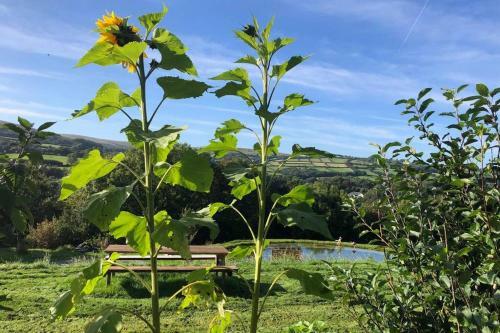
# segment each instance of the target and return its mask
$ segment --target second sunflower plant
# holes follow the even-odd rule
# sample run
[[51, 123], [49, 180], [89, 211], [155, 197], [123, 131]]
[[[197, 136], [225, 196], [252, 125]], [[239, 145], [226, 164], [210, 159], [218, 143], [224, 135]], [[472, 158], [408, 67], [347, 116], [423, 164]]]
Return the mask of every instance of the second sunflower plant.
[[[118, 84], [112, 81], [104, 83], [90, 102], [72, 114], [74, 119], [95, 112], [100, 122], [121, 114], [130, 122], [123, 130], [131, 146], [143, 152], [143, 170], [137, 171], [127, 165], [124, 153], [104, 157], [99, 150], [92, 150], [74, 166], [62, 181], [60, 200], [64, 200], [93, 181], [106, 176], [117, 167], [125, 168], [136, 180], [125, 187], [110, 187], [91, 196], [84, 212], [85, 217], [103, 231], [107, 231], [115, 238], [122, 238], [142, 256], [149, 257], [151, 272], [149, 279], [130, 270], [130, 274], [149, 292], [151, 301], [151, 315], [147, 316], [132, 310], [113, 305], [101, 309], [87, 325], [84, 331], [90, 333], [112, 333], [122, 331], [124, 315], [134, 316], [154, 333], [163, 332], [159, 319], [167, 303], [182, 293], [184, 297], [180, 308], [217, 304], [217, 310], [209, 325], [209, 332], [224, 332], [231, 322], [233, 312], [224, 308], [225, 297], [211, 277], [210, 268], [194, 272], [188, 276], [188, 284], [164, 302], [159, 296], [157, 258], [161, 246], [173, 248], [185, 258], [190, 258], [188, 235], [189, 227], [209, 227], [212, 235], [217, 235], [218, 229], [212, 218], [220, 210], [231, 209], [238, 213], [237, 200], [256, 190], [258, 217], [255, 231], [253, 223], [241, 215], [254, 242], [252, 247], [235, 249], [234, 256], [254, 253], [255, 261], [253, 287], [248, 284], [252, 297], [250, 325], [241, 324], [246, 331], [257, 332], [258, 320], [269, 292], [281, 276], [298, 279], [308, 294], [327, 296], [332, 294], [320, 275], [295, 269], [288, 269], [274, 279], [264, 298], [260, 299], [260, 281], [263, 251], [268, 243], [266, 239], [271, 224], [276, 220], [287, 226], [296, 226], [330, 236], [325, 221], [311, 210], [314, 198], [310, 188], [300, 185], [283, 195], [268, 193], [273, 177], [288, 160], [301, 155], [319, 156], [327, 154], [312, 148], [304, 148], [294, 144], [292, 155], [281, 165], [270, 172], [268, 163], [271, 155], [277, 154], [281, 137], [271, 135], [277, 120], [282, 115], [312, 102], [301, 95], [294, 93], [285, 97], [283, 104], [275, 113], [270, 110], [271, 102], [281, 78], [307, 57], [296, 56], [281, 64], [272, 64], [273, 56], [283, 47], [292, 42], [290, 38], [270, 39], [272, 20], [262, 31], [256, 21], [235, 34], [251, 48], [257, 56], [247, 55], [236, 62], [258, 67], [262, 83], [260, 95], [251, 81], [245, 68], [236, 68], [212, 78], [229, 82], [215, 92], [217, 97], [231, 95], [239, 97], [253, 110], [260, 124], [260, 131], [255, 131], [235, 119], [228, 120], [216, 131], [214, 140], [197, 154], [188, 152], [177, 163], [169, 164], [166, 159], [184, 128], [170, 125], [160, 126], [154, 124], [155, 116], [163, 110], [162, 105], [166, 99], [180, 99], [201, 97], [210, 87], [205, 82], [174, 76], [161, 76], [162, 71], [175, 71], [191, 76], [197, 76], [196, 68], [186, 53], [187, 49], [178, 37], [169, 31], [158, 26], [168, 10], [165, 6], [162, 11], [137, 17], [143, 31], [129, 23], [128, 19], [109, 12], [95, 23], [99, 37], [96, 43], [77, 63], [77, 67], [93, 64], [102, 66], [121, 65], [136, 76], [138, 88], [130, 93], [123, 92]], [[218, 159], [231, 152], [240, 152], [235, 134], [246, 129], [254, 134], [257, 140], [254, 149], [258, 152], [259, 160], [247, 157], [249, 162], [228, 176], [235, 200], [231, 203], [214, 203], [202, 210], [177, 218], [171, 217], [166, 210], [157, 210], [155, 196], [162, 185], [181, 186], [192, 191], [209, 192], [213, 177], [208, 151]], [[72, 313], [85, 296], [91, 294], [112, 265], [127, 266], [117, 261], [120, 255], [114, 253], [108, 258], [99, 259], [73, 279], [69, 290], [61, 294], [49, 311], [54, 319], [62, 319]], [[152, 77], [156, 77], [156, 87], [162, 90], [162, 98], [154, 104], [148, 99]], [[141, 210], [141, 216], [120, 209], [128, 199], [136, 201]], [[146, 52], [159, 53], [160, 59], [151, 59], [148, 64]]]

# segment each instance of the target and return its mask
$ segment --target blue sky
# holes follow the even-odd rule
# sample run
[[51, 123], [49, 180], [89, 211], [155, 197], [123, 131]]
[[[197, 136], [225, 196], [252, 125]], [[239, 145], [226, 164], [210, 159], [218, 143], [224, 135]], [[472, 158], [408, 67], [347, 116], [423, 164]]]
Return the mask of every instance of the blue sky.
[[[117, 1], [1, 0], [0, 8], [0, 119], [12, 121], [20, 115], [38, 123], [57, 119], [56, 132], [123, 140], [119, 130], [127, 125], [126, 119], [118, 115], [102, 123], [93, 115], [70, 121], [65, 121], [74, 109], [81, 108], [104, 82], [112, 80], [118, 82], [123, 90], [130, 92], [136, 87], [135, 77], [120, 68], [91, 66], [75, 69], [74, 64], [95, 41], [94, 21], [109, 9], [122, 16], [131, 16], [132, 22], [140, 14], [160, 10], [163, 2], [170, 8], [162, 25], [178, 35], [189, 48], [189, 52], [203, 80], [237, 65], [232, 62], [250, 51], [231, 32], [250, 22], [253, 14], [263, 23], [275, 14], [274, 35], [293, 37], [297, 40], [277, 58], [282, 61], [295, 54], [311, 55], [310, 59], [287, 76], [276, 99], [276, 103], [289, 93], [300, 92], [319, 103], [286, 115], [276, 128], [276, 134], [283, 135], [282, 150], [287, 151], [293, 143], [316, 147], [340, 154], [367, 156], [374, 152], [369, 142], [383, 143], [402, 139], [412, 134], [394, 101], [416, 95], [421, 88], [434, 87], [433, 97], [439, 98], [439, 87], [456, 87], [464, 83], [483, 82], [491, 86], [499, 86], [500, 62], [500, 36], [498, 25], [500, 6], [497, 0], [310, 0], [306, 1], [288, 0], [246, 1], [223, 0], [201, 1]], [[251, 125], [255, 124], [254, 116], [238, 98], [217, 99], [210, 94], [201, 98], [178, 101], [167, 100], [155, 124], [188, 125], [182, 140], [197, 147], [206, 144], [220, 122], [230, 118], [237, 118]], [[249, 135], [240, 137], [241, 146], [250, 147], [253, 143]], [[161, 96], [159, 90], [149, 96], [152, 103]], [[438, 110], [446, 108], [446, 104], [440, 102], [435, 105]], [[212, 81], [214, 87], [221, 83]]]

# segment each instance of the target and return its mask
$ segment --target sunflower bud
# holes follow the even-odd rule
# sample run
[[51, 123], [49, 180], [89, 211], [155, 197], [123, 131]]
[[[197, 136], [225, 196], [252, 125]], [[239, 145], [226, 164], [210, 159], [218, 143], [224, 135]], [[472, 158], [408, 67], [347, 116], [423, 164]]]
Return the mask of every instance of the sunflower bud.
[[242, 30], [244, 33], [253, 38], [257, 37], [257, 31], [255, 27], [256, 26], [250, 25], [246, 25]]

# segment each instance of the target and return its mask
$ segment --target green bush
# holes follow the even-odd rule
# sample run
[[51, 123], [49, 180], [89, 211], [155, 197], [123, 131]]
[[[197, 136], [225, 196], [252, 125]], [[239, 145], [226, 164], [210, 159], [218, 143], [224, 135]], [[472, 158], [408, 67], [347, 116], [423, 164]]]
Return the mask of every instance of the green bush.
[[[500, 93], [500, 87], [491, 91], [484, 85], [478, 83], [475, 95], [463, 98], [457, 96], [466, 86], [453, 90], [443, 90], [443, 95], [453, 106], [452, 112], [442, 112], [437, 118], [431, 108], [434, 99], [424, 97], [431, 89], [423, 89], [416, 98], [396, 102], [407, 106], [403, 112], [420, 135], [420, 142], [429, 145], [424, 153], [412, 147], [411, 138], [403, 144], [393, 142], [381, 147], [374, 157], [382, 169], [377, 188], [380, 196], [374, 205], [378, 208], [379, 218], [374, 222], [367, 220], [367, 209], [359, 198], [346, 197], [347, 206], [358, 216], [361, 225], [389, 249], [385, 268], [373, 273], [358, 272], [355, 268], [343, 271], [335, 270], [334, 278], [349, 289], [349, 301], [362, 305], [362, 322], [375, 332], [498, 332], [500, 308], [500, 250], [499, 140], [498, 119], [499, 101], [495, 96]], [[433, 122], [441, 124], [446, 130], [434, 130]], [[391, 163], [392, 159], [402, 159], [402, 163]]]

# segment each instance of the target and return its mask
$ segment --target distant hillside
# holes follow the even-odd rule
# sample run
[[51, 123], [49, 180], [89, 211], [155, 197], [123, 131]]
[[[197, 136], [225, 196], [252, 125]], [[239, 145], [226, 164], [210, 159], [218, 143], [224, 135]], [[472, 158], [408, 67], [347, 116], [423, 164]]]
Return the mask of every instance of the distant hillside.
[[[338, 155], [332, 158], [311, 158], [304, 156], [289, 161], [284, 168], [281, 168], [280, 173], [284, 175], [296, 176], [303, 178], [313, 178], [339, 176], [353, 176], [366, 178], [370, 178], [375, 175], [377, 168], [370, 159]], [[61, 134], [57, 134], [48, 138], [42, 145], [41, 149], [47, 160], [63, 166], [72, 161], [85, 155], [89, 150], [97, 148], [104, 152], [114, 153], [126, 150], [130, 148], [129, 142], [108, 140], [78, 135]], [[15, 134], [9, 130], [1, 127], [2, 121], [0, 121], [0, 153], [12, 153], [17, 151]], [[281, 153], [271, 159], [270, 170], [277, 168], [283, 160], [287, 158], [288, 154]], [[241, 151], [249, 155], [258, 160], [258, 154], [252, 149], [241, 148]], [[234, 153], [228, 155], [228, 159], [236, 158], [242, 154]]]
[[[43, 143], [40, 149], [47, 160], [58, 162], [63, 165], [67, 163], [68, 157], [79, 158], [86, 154], [86, 152], [92, 149], [99, 149], [104, 152], [114, 153], [126, 150], [131, 146], [126, 142], [100, 139], [96, 138], [77, 135], [62, 135], [56, 134], [46, 139]], [[17, 144], [17, 137], [15, 133], [1, 126], [5, 121], [0, 121], [0, 153], [13, 153], [18, 151]]]

